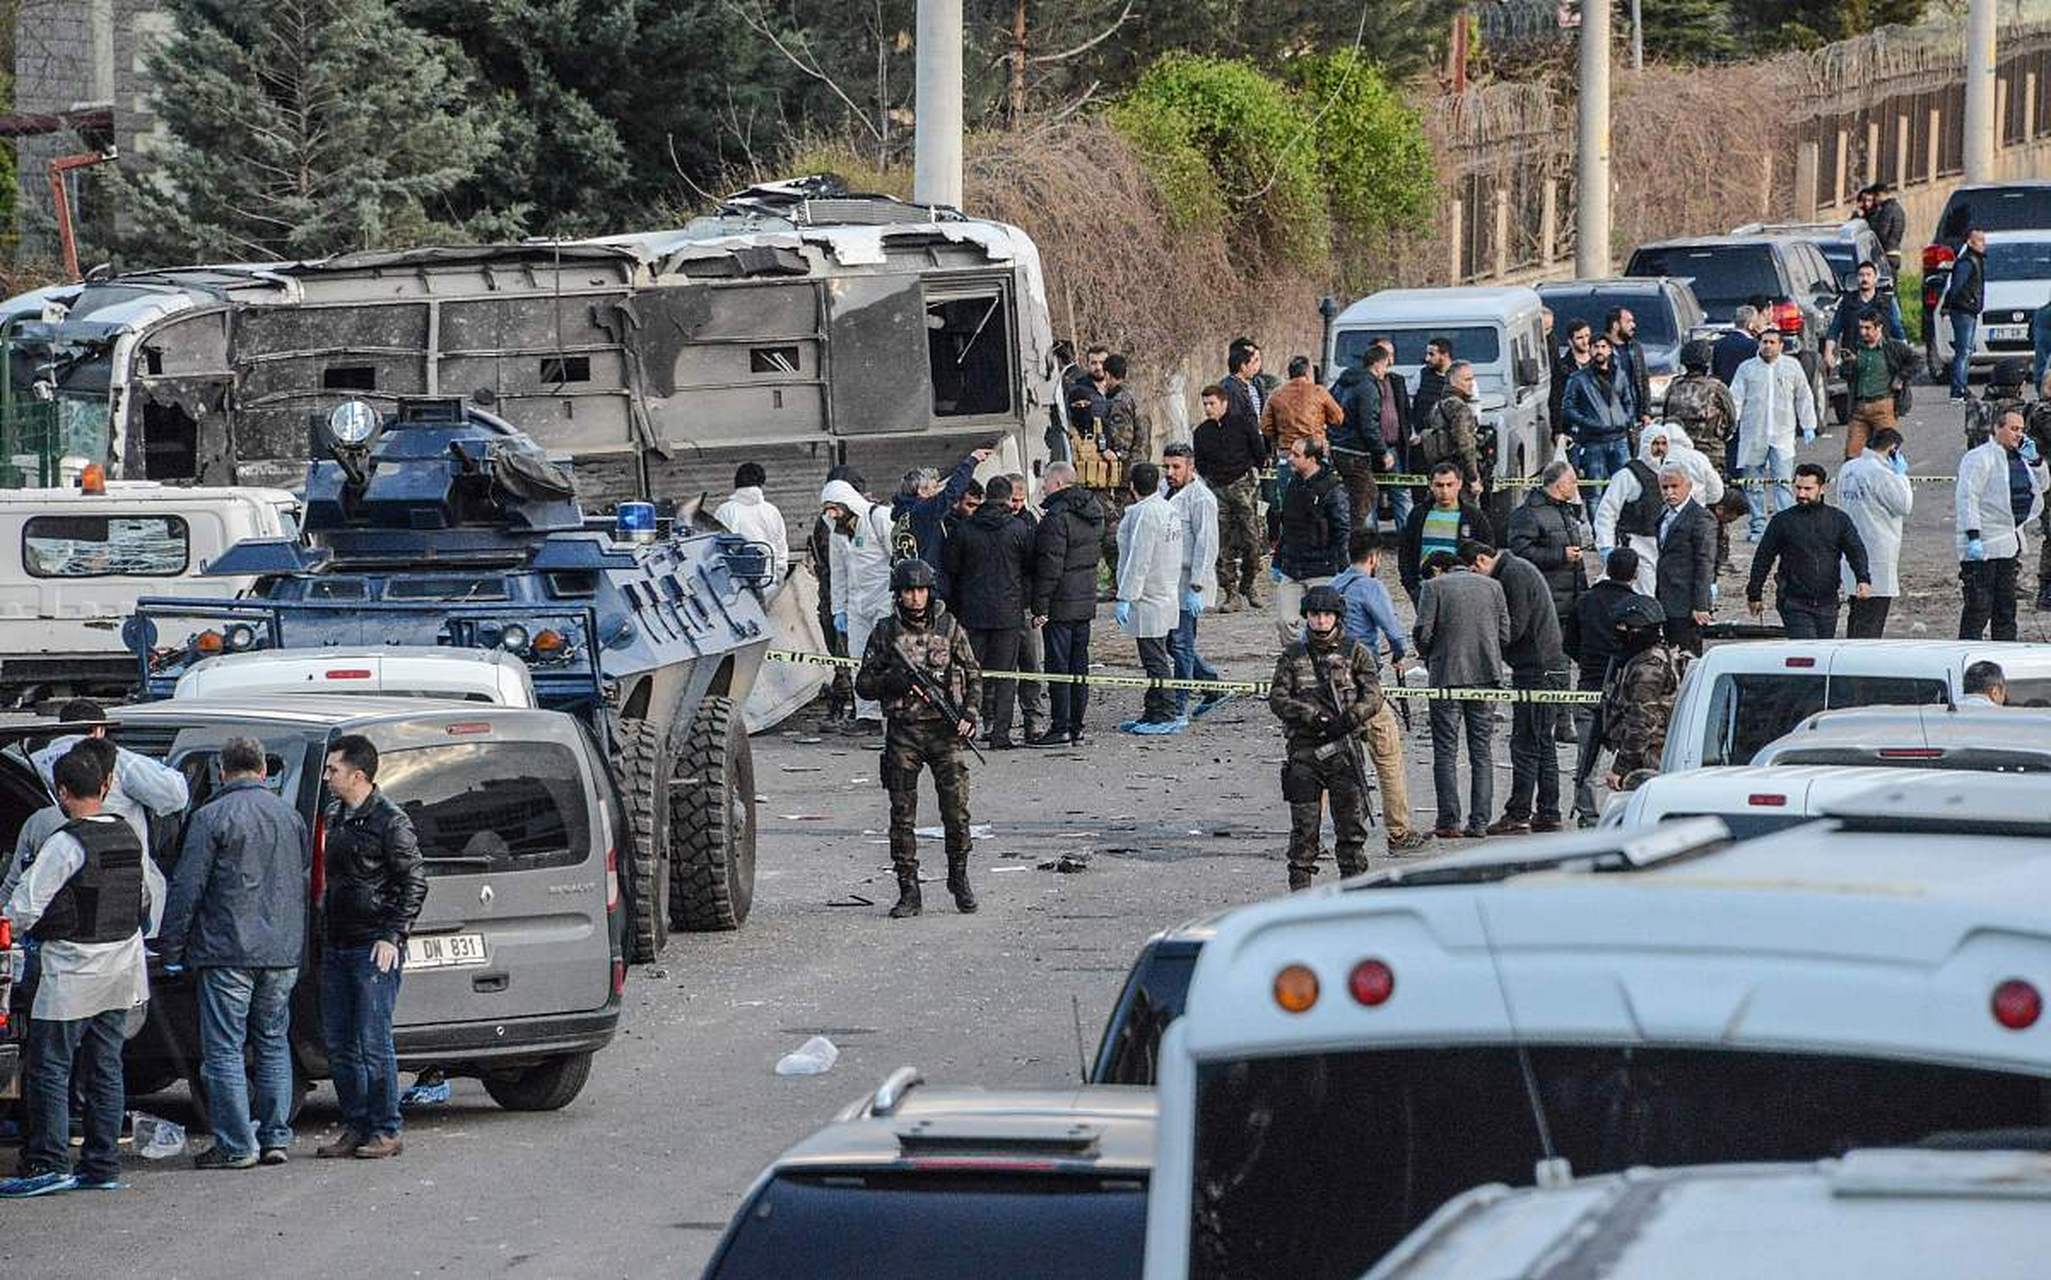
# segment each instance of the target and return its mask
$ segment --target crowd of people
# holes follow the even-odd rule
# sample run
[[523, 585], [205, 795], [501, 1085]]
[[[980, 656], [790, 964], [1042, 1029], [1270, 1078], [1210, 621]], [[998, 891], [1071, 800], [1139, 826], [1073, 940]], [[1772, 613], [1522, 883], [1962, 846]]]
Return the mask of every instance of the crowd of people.
[[[0, 907], [30, 944], [32, 1001], [26, 1050], [23, 1159], [16, 1177], [0, 1182], [0, 1199], [119, 1187], [119, 1144], [126, 1104], [122, 1053], [151, 999], [146, 944], [161, 956], [165, 975], [189, 975], [197, 986], [199, 1069], [215, 1143], [194, 1158], [200, 1169], [241, 1170], [288, 1161], [295, 1083], [288, 1040], [291, 994], [306, 961], [312, 845], [299, 811], [267, 784], [270, 757], [258, 739], [231, 736], [216, 751], [219, 785], [186, 818], [172, 874], [166, 878], [151, 851], [151, 824], [183, 815], [192, 801], [185, 773], [108, 740], [101, 706], [76, 699], [60, 709], [60, 721], [86, 731], [59, 736], [31, 759], [57, 801], [28, 818], [0, 876]], [[391, 1021], [403, 973], [406, 939], [428, 888], [411, 819], [377, 789], [378, 751], [366, 738], [347, 734], [331, 743], [322, 774], [327, 787], [319, 986], [323, 1037], [342, 1114], [342, 1132], [316, 1155], [380, 1160], [401, 1154], [400, 1088]], [[84, 1134], [75, 1166], [67, 1135]]]

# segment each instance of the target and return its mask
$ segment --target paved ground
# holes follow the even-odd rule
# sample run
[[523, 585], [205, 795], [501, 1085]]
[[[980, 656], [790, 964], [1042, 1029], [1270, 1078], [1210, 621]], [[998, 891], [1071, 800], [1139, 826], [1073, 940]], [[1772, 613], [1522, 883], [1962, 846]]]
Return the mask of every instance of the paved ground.
[[[574, 1105], [550, 1116], [504, 1114], [471, 1082], [458, 1082], [452, 1104], [411, 1118], [405, 1156], [382, 1164], [316, 1162], [307, 1157], [334, 1122], [331, 1094], [315, 1095], [291, 1166], [240, 1173], [193, 1173], [184, 1160], [130, 1163], [131, 1190], [11, 1205], [0, 1217], [0, 1275], [90, 1275], [147, 1268], [158, 1278], [236, 1274], [693, 1275], [758, 1169], [775, 1154], [901, 1063], [916, 1063], [934, 1080], [1012, 1084], [1072, 1081], [1094, 1040], [1130, 957], [1147, 933], [1193, 915], [1280, 891], [1286, 826], [1276, 794], [1281, 738], [1263, 703], [1235, 700], [1185, 736], [1140, 740], [1101, 729], [1136, 712], [1137, 695], [1119, 691], [1096, 703], [1097, 740], [1084, 754], [1016, 751], [975, 769], [974, 811], [993, 830], [977, 847], [978, 917], [956, 916], [935, 884], [927, 917], [894, 923], [881, 914], [895, 895], [881, 835], [886, 813], [873, 753], [837, 735], [811, 743], [801, 725], [756, 740], [762, 831], [756, 914], [740, 934], [675, 939], [661, 963], [632, 972], [625, 1028]], [[1911, 593], [1891, 634], [1952, 635], [1957, 609], [1950, 486], [1921, 485], [1905, 568]], [[1241, 615], [1205, 622], [1204, 649], [1228, 676], [1266, 676], [1274, 638], [1266, 618]], [[1955, 413], [1927, 390], [1911, 430], [1918, 472], [1949, 474], [1960, 446]], [[842, 1047], [840, 1063], [825, 1077], [780, 1080], [770, 1073], [775, 1057], [820, 1032]], [[1136, 669], [1106, 618], [1098, 650], [1112, 672]], [[1062, 875], [1034, 868], [1059, 852], [1090, 852], [1088, 872]], [[1412, 796], [1429, 805], [1428, 760], [1411, 739]], [[1743, 583], [1726, 577], [1720, 615], [1735, 615]], [[138, 1104], [178, 1118], [184, 1104], [173, 1094]], [[1805, 451], [1836, 466], [1840, 435]], [[2025, 605], [2024, 638], [2051, 638]]]

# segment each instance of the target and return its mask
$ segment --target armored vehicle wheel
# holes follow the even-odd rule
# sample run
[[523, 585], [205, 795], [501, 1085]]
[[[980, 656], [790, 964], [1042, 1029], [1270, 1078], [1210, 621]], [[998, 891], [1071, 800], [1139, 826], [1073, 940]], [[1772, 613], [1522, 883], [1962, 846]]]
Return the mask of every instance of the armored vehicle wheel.
[[663, 857], [669, 846], [670, 807], [657, 799], [668, 794], [671, 762], [662, 749], [660, 729], [650, 720], [625, 722], [622, 733], [621, 787], [633, 835], [633, 849], [628, 869], [631, 898], [627, 947], [630, 963], [653, 963], [667, 942], [669, 923], [670, 873]]
[[752, 754], [738, 705], [726, 697], [707, 697], [699, 708], [677, 755], [670, 797], [672, 927], [693, 931], [719, 931], [737, 929], [750, 913], [755, 869], [756, 807]]

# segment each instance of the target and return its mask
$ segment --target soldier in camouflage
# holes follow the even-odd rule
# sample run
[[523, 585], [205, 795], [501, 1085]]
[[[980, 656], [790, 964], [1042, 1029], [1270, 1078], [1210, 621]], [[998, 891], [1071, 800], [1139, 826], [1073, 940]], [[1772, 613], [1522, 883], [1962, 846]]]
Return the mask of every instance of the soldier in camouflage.
[[1737, 411], [1730, 389], [1710, 372], [1714, 348], [1707, 340], [1697, 339], [1684, 343], [1680, 356], [1684, 372], [1669, 385], [1664, 404], [1664, 418], [1684, 428], [1695, 448], [1705, 454], [1720, 478], [1726, 478], [1728, 444], [1735, 430]]
[[940, 807], [948, 865], [947, 885], [961, 913], [978, 909], [966, 872], [971, 846], [967, 772], [960, 756], [961, 742], [975, 733], [974, 709], [980, 706], [982, 676], [965, 631], [933, 595], [935, 571], [922, 560], [910, 559], [897, 564], [890, 575], [896, 610], [872, 632], [854, 682], [859, 696], [880, 701], [887, 724], [880, 774], [890, 803], [890, 852], [901, 896], [888, 914], [895, 919], [918, 915], [922, 908], [915, 835], [918, 778], [922, 769], [931, 769]]
[[1603, 693], [1600, 711], [1604, 745], [1615, 752], [1606, 782], [1612, 791], [1633, 789], [1646, 773], [1657, 771], [1681, 680], [1690, 654], [1664, 641], [1664, 609], [1649, 597], [1633, 597], [1619, 607], [1614, 618], [1619, 650]]
[[1316, 586], [1306, 592], [1300, 610], [1306, 626], [1303, 637], [1289, 644], [1279, 657], [1270, 686], [1269, 707], [1283, 723], [1288, 743], [1281, 788], [1292, 813], [1288, 852], [1290, 890], [1308, 888], [1317, 870], [1322, 822], [1321, 799], [1328, 794], [1337, 838], [1336, 860], [1342, 877], [1366, 871], [1367, 793], [1358, 738], [1383, 705], [1374, 654], [1341, 626], [1346, 603], [1330, 586]]
[[1093, 489], [1105, 514], [1102, 553], [1112, 581], [1116, 582], [1118, 556], [1117, 529], [1128, 495], [1122, 480], [1131, 464], [1146, 460], [1147, 425], [1138, 402], [1127, 380], [1128, 362], [1124, 354], [1110, 354], [1104, 358], [1106, 410], [1097, 444], [1100, 455], [1114, 466], [1111, 474], [1116, 481], [1109, 489]]

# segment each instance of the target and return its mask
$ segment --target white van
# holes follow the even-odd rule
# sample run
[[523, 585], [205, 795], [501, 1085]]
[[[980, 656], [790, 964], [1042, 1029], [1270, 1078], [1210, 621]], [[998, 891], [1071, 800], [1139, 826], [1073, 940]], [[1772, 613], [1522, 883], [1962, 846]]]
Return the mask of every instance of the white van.
[[1606, 829], [1641, 830], [1675, 818], [1710, 816], [1720, 818], [1735, 836], [1746, 837], [1764, 834], [1815, 819], [1828, 808], [1881, 785], [1911, 781], [1926, 774], [1912, 768], [1801, 765], [1709, 767], [1653, 776], [1631, 791], [1612, 794], [1598, 826]]
[[1934, 1276], [1969, 1276], [1977, 1280], [2037, 1280], [2045, 1274], [2046, 1215], [2051, 1212], [2051, 1164], [2040, 1151], [1867, 1149], [1812, 1163], [1645, 1168], [1536, 1188], [1479, 1187], [1450, 1202], [1369, 1273], [1365, 1280], [1507, 1280], [1512, 1277], [1802, 1277], [1806, 1280], [1926, 1280]]
[[1151, 1279], [1359, 1275], [1452, 1197], [1488, 1182], [1531, 1185], [1542, 1160], [1551, 1179], [1649, 1166], [1822, 1159], [1857, 1147], [1910, 1146], [1940, 1134], [1984, 1135], [2051, 1124], [2051, 1023], [2041, 1016], [2051, 981], [2051, 811], [2012, 780], [1920, 772], [1912, 784], [1854, 798], [1827, 820], [1740, 842], [1714, 817], [1672, 822], [1644, 832], [1590, 831], [1504, 841], [1229, 912], [1196, 962], [1185, 1009], [1161, 1045], [1159, 1147], [1150, 1193], [1146, 1276]]
[[1831, 708], [1882, 705], [1956, 704], [1962, 695], [1963, 670], [1975, 662], [1990, 659], [2004, 668], [2012, 706], [2051, 705], [2051, 645], [1947, 640], [1795, 640], [1730, 643], [1714, 646], [1692, 663], [1677, 697], [1659, 769], [1665, 774], [1706, 765], [1748, 764], [1762, 747], [1786, 734], [1813, 713]]
[[173, 699], [240, 698], [302, 693], [398, 695], [477, 702], [516, 708], [533, 708], [538, 705], [530, 671], [521, 657], [503, 650], [429, 646], [384, 646], [372, 648], [330, 648], [226, 653], [197, 662], [177, 678]]
[[113, 481], [94, 491], [78, 488], [0, 490], [0, 702], [31, 703], [66, 696], [124, 694], [138, 682], [136, 656], [121, 642], [120, 627], [141, 595], [233, 597], [253, 584], [249, 577], [200, 577], [207, 563], [244, 538], [296, 538], [298, 499], [283, 489], [179, 487], [150, 481]]
[[1375, 337], [1387, 334], [1396, 343], [1393, 367], [1414, 391], [1428, 341], [1437, 335], [1451, 339], [1456, 359], [1472, 364], [1476, 378], [1477, 414], [1485, 433], [1493, 427], [1496, 445], [1493, 475], [1498, 479], [1530, 477], [1550, 461], [1552, 454], [1547, 418], [1550, 391], [1551, 361], [1543, 331], [1542, 302], [1534, 289], [1519, 286], [1387, 289], [1347, 306], [1330, 322], [1323, 373], [1332, 382], [1346, 369], [1359, 365]]

